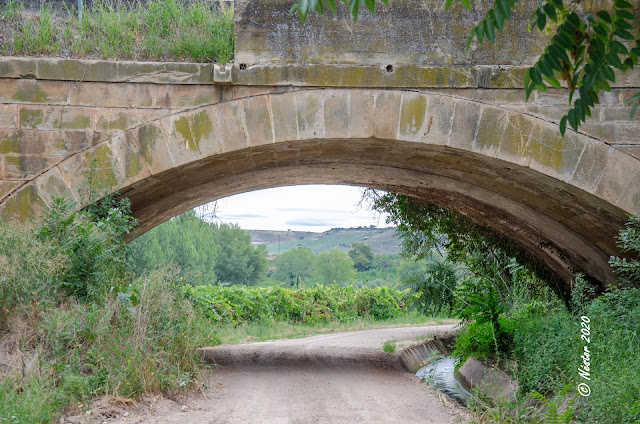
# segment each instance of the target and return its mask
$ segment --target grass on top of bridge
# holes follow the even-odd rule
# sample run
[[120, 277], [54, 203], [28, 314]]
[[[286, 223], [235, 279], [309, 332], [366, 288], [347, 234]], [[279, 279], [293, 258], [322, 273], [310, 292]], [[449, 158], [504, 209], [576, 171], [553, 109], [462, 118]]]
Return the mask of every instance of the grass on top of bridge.
[[53, 10], [47, 3], [38, 11], [27, 10], [21, 0], [9, 0], [0, 7], [0, 55], [12, 56], [28, 55], [129, 60], [214, 62], [225, 63], [233, 59], [233, 8], [220, 3], [201, 0], [157, 0], [128, 4], [116, 1], [98, 0], [85, 10], [80, 20], [75, 11], [62, 12]]

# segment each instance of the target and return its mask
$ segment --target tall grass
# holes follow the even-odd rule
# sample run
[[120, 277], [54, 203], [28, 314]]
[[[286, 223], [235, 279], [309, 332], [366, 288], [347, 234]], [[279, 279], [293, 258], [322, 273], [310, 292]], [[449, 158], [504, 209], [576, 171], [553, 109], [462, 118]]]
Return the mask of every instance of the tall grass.
[[36, 14], [26, 13], [19, 2], [12, 0], [2, 6], [0, 23], [4, 33], [0, 46], [0, 52], [5, 55], [42, 55], [112, 59], [213, 62], [225, 63], [233, 59], [233, 9], [221, 3], [199, 0], [187, 2], [183, 0], [154, 0], [127, 5], [116, 1], [102, 0], [94, 2], [91, 8], [87, 9], [80, 20], [74, 13], [54, 14], [46, 5]]
[[33, 424], [56, 422], [64, 411], [77, 408], [78, 403], [99, 396], [134, 398], [153, 392], [177, 392], [195, 383], [204, 368], [196, 352], [198, 347], [215, 343], [211, 322], [186, 298], [172, 273], [160, 271], [146, 277], [131, 279], [123, 265], [123, 238], [131, 223], [124, 204], [116, 205], [110, 202], [78, 214], [69, 214], [69, 204], [58, 202], [58, 209], [49, 214], [41, 227], [28, 227], [0, 221], [0, 364], [0, 422]]
[[[640, 372], [636, 363], [640, 357], [640, 288], [614, 289], [569, 311], [557, 301], [545, 302], [535, 299], [520, 305], [501, 318], [512, 339], [512, 350], [501, 358], [514, 360], [517, 364], [513, 373], [519, 383], [520, 391], [514, 400], [498, 402], [496, 406], [476, 405], [479, 422], [516, 423], [552, 423], [557, 422], [634, 424], [640, 422]], [[457, 340], [454, 354], [463, 359], [470, 355], [495, 359], [488, 325], [475, 323], [467, 326]], [[585, 345], [590, 350], [590, 381], [579, 376], [578, 369], [582, 364]], [[590, 338], [588, 342], [582, 338], [582, 315], [590, 320]], [[578, 389], [580, 383], [587, 383], [591, 391], [588, 397], [579, 396]], [[579, 283], [574, 290], [574, 299], [581, 297]]]

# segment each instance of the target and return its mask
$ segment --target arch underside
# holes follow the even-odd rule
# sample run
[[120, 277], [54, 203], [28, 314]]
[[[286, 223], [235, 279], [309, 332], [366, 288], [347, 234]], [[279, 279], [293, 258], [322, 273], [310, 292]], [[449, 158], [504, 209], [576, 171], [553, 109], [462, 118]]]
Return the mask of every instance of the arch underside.
[[565, 293], [576, 272], [603, 286], [617, 283], [608, 262], [610, 256], [620, 254], [615, 237], [630, 213], [640, 211], [640, 160], [587, 134], [568, 133], [560, 138], [557, 123], [521, 111], [518, 105], [496, 105], [444, 93], [395, 90], [313, 88], [272, 92], [250, 91], [242, 98], [213, 97], [210, 104], [165, 116], [128, 129], [70, 155], [14, 190], [0, 202], [0, 216], [35, 217], [54, 195], [72, 196], [82, 208], [87, 202], [78, 195], [78, 188], [87, 186], [93, 163], [104, 182], [103, 187], [112, 187], [131, 200], [139, 234], [184, 211], [204, 203], [241, 192], [286, 185], [321, 183], [366, 186], [409, 195], [453, 209], [514, 242], [529, 256], [556, 276]]
[[169, 218], [201, 204], [234, 194], [278, 186], [321, 183], [365, 186], [409, 195], [450, 208], [512, 240], [530, 257], [557, 276], [561, 291], [566, 292], [570, 281], [579, 271], [595, 282], [611, 285], [615, 280], [607, 263], [610, 255], [619, 253], [612, 235], [616, 233], [626, 220], [626, 214], [614, 206], [579, 189], [526, 167], [476, 153], [449, 147], [394, 140], [369, 138], [365, 139], [317, 139], [283, 142], [242, 149], [209, 157], [153, 175], [121, 189], [120, 194], [131, 199], [134, 216], [141, 222], [137, 234], [141, 234]]

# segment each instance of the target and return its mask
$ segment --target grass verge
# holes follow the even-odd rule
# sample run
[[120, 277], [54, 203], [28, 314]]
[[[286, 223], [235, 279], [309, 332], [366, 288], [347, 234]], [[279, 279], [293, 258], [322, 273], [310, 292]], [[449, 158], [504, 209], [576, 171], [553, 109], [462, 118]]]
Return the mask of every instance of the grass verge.
[[52, 12], [46, 1], [39, 12], [26, 11], [20, 0], [9, 0], [0, 7], [0, 54], [7, 56], [14, 55], [39, 55], [84, 58], [165, 61], [185, 61], [225, 63], [233, 59], [233, 8], [225, 6], [223, 2], [170, 0], [152, 0], [131, 5], [116, 1], [102, 0], [94, 1], [80, 19], [70, 11], [66, 13]]

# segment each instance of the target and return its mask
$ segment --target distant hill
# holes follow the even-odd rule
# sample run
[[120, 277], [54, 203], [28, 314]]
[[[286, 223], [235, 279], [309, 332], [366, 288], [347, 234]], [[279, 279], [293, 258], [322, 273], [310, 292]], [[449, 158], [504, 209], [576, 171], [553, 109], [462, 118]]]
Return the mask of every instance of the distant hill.
[[376, 255], [400, 253], [401, 243], [396, 234], [396, 228], [378, 228], [363, 227], [359, 228], [335, 228], [322, 233], [290, 231], [249, 230], [253, 244], [266, 244], [268, 253], [273, 256], [299, 246], [307, 246], [315, 253], [326, 251], [337, 248], [346, 252], [351, 249], [352, 243], [361, 242], [369, 244]]

